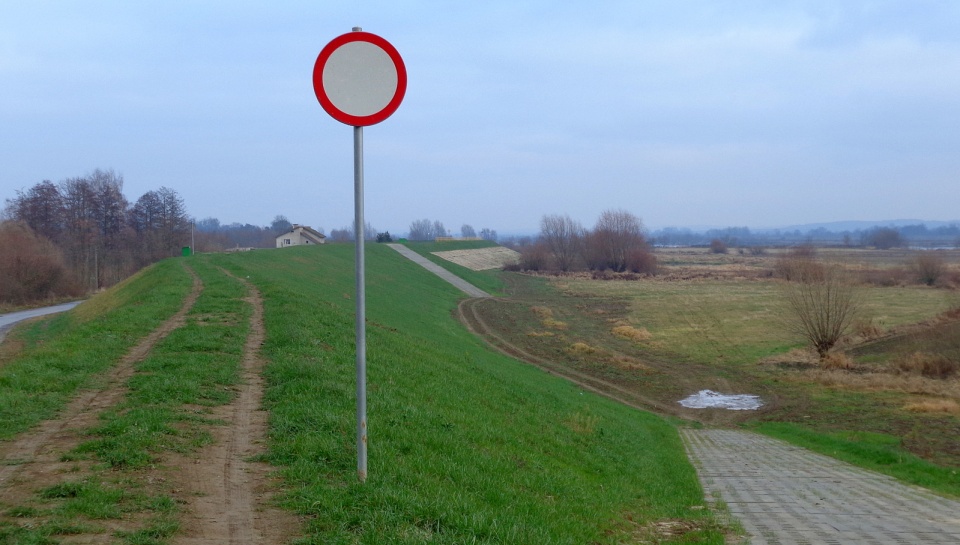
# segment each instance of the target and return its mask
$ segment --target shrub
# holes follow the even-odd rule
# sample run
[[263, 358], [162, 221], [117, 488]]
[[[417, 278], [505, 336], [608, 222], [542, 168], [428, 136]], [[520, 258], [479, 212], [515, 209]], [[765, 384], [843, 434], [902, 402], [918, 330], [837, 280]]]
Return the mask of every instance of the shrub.
[[890, 227], [878, 227], [866, 232], [863, 236], [863, 243], [868, 246], [872, 246], [880, 250], [903, 246], [903, 239], [900, 233], [897, 229]]
[[728, 251], [728, 247], [726, 243], [722, 240], [718, 238], [713, 238], [710, 243], [709, 246], [711, 253], [720, 254], [726, 254]]
[[69, 275], [60, 252], [48, 239], [37, 235], [27, 226], [13, 222], [5, 222], [0, 225], [0, 279], [0, 301], [19, 304], [56, 297], [80, 295], [80, 291]]
[[916, 255], [912, 261], [912, 269], [918, 281], [929, 286], [933, 286], [945, 273], [946, 267], [944, 259], [934, 251], [921, 251]]
[[776, 276], [785, 280], [793, 282], [799, 282], [812, 281], [818, 279], [822, 279], [825, 273], [825, 266], [813, 258], [789, 254], [780, 258], [776, 262], [774, 272]]
[[520, 249], [520, 257], [519, 262], [522, 270], [535, 271], [547, 270], [551, 257], [550, 251], [546, 244], [537, 241], [536, 243], [525, 246]]
[[632, 250], [628, 253], [627, 260], [627, 270], [634, 273], [653, 275], [657, 274], [658, 264], [657, 259], [653, 252], [646, 247], [639, 247]]
[[915, 352], [905, 357], [901, 358], [894, 362], [893, 368], [896, 372], [906, 374], [918, 374], [930, 378], [943, 379], [948, 378], [960, 370], [960, 364], [940, 354], [934, 354], [923, 352]]
[[823, 266], [816, 259], [816, 250], [811, 244], [805, 244], [790, 249], [789, 252], [777, 259], [774, 268], [774, 274], [778, 277], [790, 281], [800, 281], [823, 275]]

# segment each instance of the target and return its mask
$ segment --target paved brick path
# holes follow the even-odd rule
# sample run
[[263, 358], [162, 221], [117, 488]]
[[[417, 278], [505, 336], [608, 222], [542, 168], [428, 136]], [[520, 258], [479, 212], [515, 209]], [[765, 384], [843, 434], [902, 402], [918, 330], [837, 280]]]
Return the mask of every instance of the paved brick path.
[[960, 502], [943, 498], [921, 488], [902, 484], [895, 480], [764, 436], [737, 430], [687, 430], [681, 433], [704, 488], [707, 501], [714, 501], [717, 497], [726, 503], [732, 516], [741, 522], [749, 536], [751, 544], [870, 544], [875, 545], [960, 544]]

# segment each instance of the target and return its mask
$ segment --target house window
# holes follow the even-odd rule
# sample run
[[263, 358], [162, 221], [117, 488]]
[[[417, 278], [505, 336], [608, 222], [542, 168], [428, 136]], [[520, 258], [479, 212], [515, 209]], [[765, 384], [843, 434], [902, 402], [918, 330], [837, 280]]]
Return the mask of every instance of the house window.
[[284, 239], [284, 244], [287, 245], [291, 245], [291, 239], [287, 238], [289, 239]]

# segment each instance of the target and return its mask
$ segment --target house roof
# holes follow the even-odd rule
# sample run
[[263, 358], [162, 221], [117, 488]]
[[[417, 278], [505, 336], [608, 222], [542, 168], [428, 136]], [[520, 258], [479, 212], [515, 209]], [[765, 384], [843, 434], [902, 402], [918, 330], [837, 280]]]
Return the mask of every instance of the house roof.
[[307, 226], [296, 224], [295, 223], [289, 231], [276, 237], [277, 239], [288, 236], [293, 233], [299, 232], [301, 235], [315, 243], [321, 244], [326, 237], [325, 235]]

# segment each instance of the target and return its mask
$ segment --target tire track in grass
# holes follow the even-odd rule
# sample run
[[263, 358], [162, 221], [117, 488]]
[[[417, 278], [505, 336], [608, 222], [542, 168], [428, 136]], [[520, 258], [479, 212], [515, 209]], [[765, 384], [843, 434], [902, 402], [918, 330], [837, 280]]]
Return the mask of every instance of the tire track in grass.
[[486, 341], [490, 347], [507, 356], [534, 366], [550, 374], [563, 378], [584, 389], [637, 409], [678, 415], [675, 409], [655, 400], [607, 381], [585, 374], [533, 355], [498, 335], [494, 331], [483, 319], [475, 307], [478, 303], [487, 300], [486, 298], [463, 299], [458, 306], [458, 318], [471, 333]]
[[214, 442], [201, 451], [196, 458], [180, 457], [173, 463], [182, 469], [179, 476], [190, 500], [186, 510], [189, 514], [182, 522], [182, 528], [173, 542], [178, 545], [263, 544], [277, 544], [287, 542], [299, 531], [300, 521], [291, 513], [269, 506], [271, 485], [268, 464], [250, 459], [266, 451], [267, 413], [261, 409], [264, 383], [261, 373], [264, 365], [259, 352], [265, 338], [263, 299], [259, 291], [245, 279], [234, 277], [247, 288], [246, 302], [252, 307], [248, 334], [242, 354], [242, 383], [237, 397], [232, 403], [216, 408], [212, 416], [227, 423], [212, 430]]
[[62, 409], [60, 417], [42, 422], [35, 429], [0, 447], [0, 490], [5, 501], [26, 497], [43, 482], [55, 474], [61, 455], [76, 447], [82, 441], [78, 431], [93, 427], [103, 411], [121, 401], [127, 392], [127, 382], [134, 375], [135, 364], [143, 360], [157, 343], [173, 331], [186, 323], [186, 316], [202, 293], [203, 285], [198, 275], [191, 269], [186, 267], [193, 280], [193, 287], [180, 309], [171, 317], [145, 337], [125, 355], [115, 367], [104, 388], [83, 391]]

